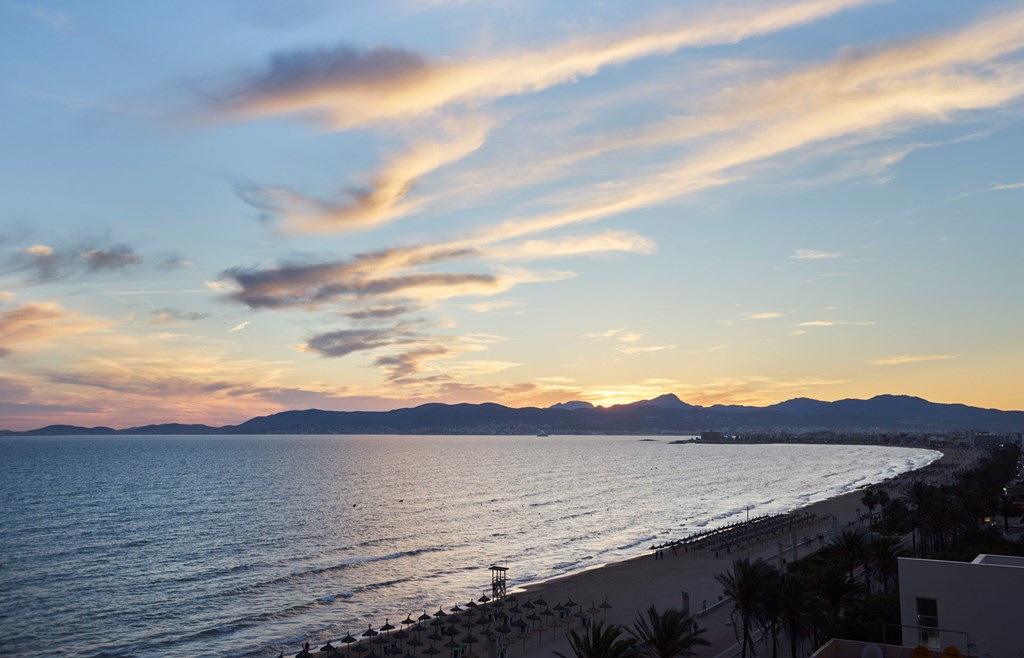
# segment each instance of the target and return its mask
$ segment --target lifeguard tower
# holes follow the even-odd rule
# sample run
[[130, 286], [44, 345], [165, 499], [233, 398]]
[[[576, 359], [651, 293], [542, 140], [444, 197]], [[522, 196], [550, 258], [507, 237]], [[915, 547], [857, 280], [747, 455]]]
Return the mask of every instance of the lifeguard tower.
[[506, 597], [507, 574], [508, 567], [493, 565], [489, 568], [492, 576], [491, 582], [492, 590], [492, 601]]

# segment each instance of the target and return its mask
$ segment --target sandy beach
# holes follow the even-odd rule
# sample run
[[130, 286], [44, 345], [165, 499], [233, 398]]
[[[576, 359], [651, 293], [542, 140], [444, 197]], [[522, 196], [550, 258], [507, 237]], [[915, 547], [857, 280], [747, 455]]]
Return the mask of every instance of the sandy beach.
[[[708, 629], [704, 636], [712, 645], [700, 649], [699, 656], [730, 656], [735, 642], [732, 628], [727, 626], [731, 604], [722, 598], [722, 590], [714, 575], [727, 571], [737, 556], [779, 561], [779, 544], [783, 545], [782, 559], [789, 560], [809, 554], [831, 539], [838, 530], [867, 526], [866, 510], [861, 502], [862, 491], [856, 490], [841, 496], [817, 502], [785, 515], [801, 524], [794, 532], [786, 529], [732, 546], [725, 551], [708, 547], [701, 550], [663, 549], [659, 560], [653, 550], [642, 556], [521, 588], [520, 600], [543, 598], [551, 607], [570, 598], [579, 605], [576, 610], [600, 610], [594, 617], [630, 627], [640, 612], [653, 605], [660, 610], [671, 607], [685, 608], [687, 595], [689, 609], [701, 626]], [[949, 449], [939, 460], [920, 470], [906, 473], [878, 485], [890, 489], [895, 497], [901, 488], [918, 479], [934, 482], [946, 482], [958, 471], [972, 466], [983, 452]], [[578, 620], [572, 624], [560, 624], [541, 632], [534, 631], [524, 642], [516, 632], [510, 635], [509, 658], [550, 657], [554, 651], [572, 655], [566, 636], [568, 628], [579, 628]], [[487, 655], [481, 646], [475, 653]], [[796, 536], [795, 554], [791, 539]]]

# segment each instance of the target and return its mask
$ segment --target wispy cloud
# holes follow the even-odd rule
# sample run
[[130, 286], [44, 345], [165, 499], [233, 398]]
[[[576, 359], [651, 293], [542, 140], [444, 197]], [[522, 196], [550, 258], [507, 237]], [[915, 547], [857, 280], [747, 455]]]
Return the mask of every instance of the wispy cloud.
[[248, 327], [251, 321], [244, 321], [237, 324], [231, 328], [227, 330], [228, 333], [241, 331]]
[[73, 20], [66, 14], [57, 10], [46, 8], [41, 8], [35, 5], [10, 1], [5, 1], [4, 5], [7, 10], [11, 12], [27, 16], [47, 24], [49, 27], [58, 32], [67, 32], [73, 25]]
[[799, 260], [814, 260], [839, 258], [841, 254], [837, 252], [828, 252], [806, 249], [797, 249], [790, 257], [790, 259]]
[[0, 274], [21, 274], [27, 276], [27, 283], [43, 283], [66, 278], [74, 275], [117, 272], [142, 264], [144, 260], [130, 247], [123, 244], [103, 244], [95, 246], [88, 243], [83, 245], [55, 247], [44, 244], [34, 244], [16, 250], [0, 261]]
[[620, 328], [616, 328], [601, 332], [585, 333], [583, 337], [601, 340], [609, 340], [618, 344], [616, 350], [624, 354], [640, 354], [675, 349], [676, 345], [639, 345], [644, 336], [643, 332]]
[[151, 310], [152, 322], [156, 324], [163, 324], [184, 321], [197, 321], [207, 318], [208, 314], [193, 311], [187, 312], [172, 308], [162, 308]]
[[16, 347], [29, 346], [39, 347], [50, 343], [53, 339], [75, 333], [84, 332], [110, 326], [110, 322], [82, 317], [53, 302], [29, 302], [0, 312], [0, 358], [10, 354]]
[[817, 21], [852, 7], [872, 4], [877, 0], [807, 0], [760, 6], [662, 18], [657, 24], [625, 34], [615, 34], [571, 41], [549, 48], [476, 60], [431, 61], [417, 53], [395, 48], [361, 50], [344, 44], [335, 48], [284, 52], [274, 55], [264, 69], [236, 83], [231, 91], [212, 102], [211, 112], [227, 117], [248, 118], [283, 114], [308, 115], [338, 130], [406, 117], [429, 115], [450, 104], [473, 105], [511, 95], [531, 93], [593, 75], [605, 67], [684, 48], [733, 43]]
[[751, 312], [741, 313], [740, 316], [746, 319], [758, 320], [779, 318], [783, 316], [784, 313], [772, 311], [770, 312]]
[[1017, 190], [1024, 189], [1024, 182], [1018, 182], [1014, 183], [998, 184], [991, 187], [989, 191], [994, 191]]
[[810, 321], [801, 322], [796, 326], [805, 327], [821, 327], [844, 326], [871, 326], [877, 323], [874, 321], [843, 321], [821, 320]]
[[365, 186], [347, 191], [343, 198], [326, 200], [311, 198], [291, 189], [250, 186], [236, 188], [240, 197], [249, 204], [282, 218], [284, 230], [294, 233], [325, 233], [348, 232], [373, 228], [410, 214], [420, 207], [421, 202], [409, 202], [407, 198], [420, 178], [477, 150], [484, 142], [493, 122], [478, 115], [443, 125], [444, 138], [418, 140], [409, 145], [406, 151], [395, 156], [379, 171], [371, 175]]
[[866, 361], [869, 365], [884, 366], [901, 365], [961, 358], [964, 355], [958, 354], [905, 354], [891, 357]]

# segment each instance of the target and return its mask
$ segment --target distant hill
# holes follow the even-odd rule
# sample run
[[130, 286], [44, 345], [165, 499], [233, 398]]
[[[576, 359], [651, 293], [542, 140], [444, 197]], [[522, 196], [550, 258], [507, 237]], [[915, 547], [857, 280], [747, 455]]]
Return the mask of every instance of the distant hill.
[[828, 403], [801, 397], [765, 407], [734, 405], [699, 406], [687, 404], [671, 393], [651, 399], [609, 407], [596, 407], [587, 402], [572, 401], [545, 408], [512, 408], [497, 404], [429, 404], [383, 412], [348, 412], [311, 409], [288, 411], [257, 417], [235, 426], [211, 427], [204, 425], [160, 424], [116, 430], [106, 427], [83, 428], [65, 425], [54, 425], [25, 432], [0, 432], [4, 435], [85, 435], [338, 434], [534, 434], [541, 431], [551, 434], [689, 434], [711, 429], [726, 432], [779, 430], [798, 431], [821, 430], [846, 431], [920, 431], [979, 430], [995, 432], [1024, 432], [1024, 412], [935, 403], [914, 396], [880, 395], [867, 400], [848, 399]]

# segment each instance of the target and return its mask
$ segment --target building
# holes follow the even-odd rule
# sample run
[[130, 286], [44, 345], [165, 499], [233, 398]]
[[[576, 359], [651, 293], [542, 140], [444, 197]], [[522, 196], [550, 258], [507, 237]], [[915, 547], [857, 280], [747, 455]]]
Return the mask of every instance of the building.
[[900, 603], [903, 647], [914, 647], [921, 645], [934, 650], [954, 646], [964, 655], [1018, 658], [1024, 655], [1024, 626], [1022, 612], [1024, 605], [1024, 558], [981, 554], [971, 563], [907, 558], [899, 558]]

